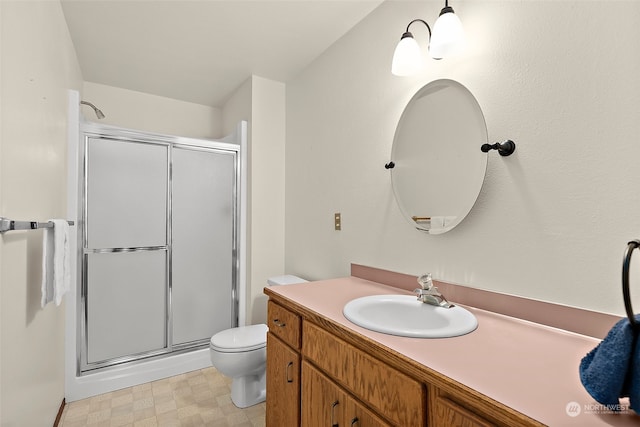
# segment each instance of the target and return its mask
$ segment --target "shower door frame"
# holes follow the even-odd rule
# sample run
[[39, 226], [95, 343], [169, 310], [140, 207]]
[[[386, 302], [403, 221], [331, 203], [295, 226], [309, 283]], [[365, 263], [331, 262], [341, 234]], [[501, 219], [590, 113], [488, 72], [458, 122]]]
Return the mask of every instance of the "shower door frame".
[[[241, 145], [211, 140], [204, 140], [156, 134], [87, 122], [82, 124], [79, 147], [80, 164], [78, 217], [79, 221], [77, 246], [78, 250], [78, 294], [77, 315], [79, 319], [76, 338], [77, 350], [76, 376], [88, 375], [104, 369], [133, 364], [159, 357], [183, 353], [207, 347], [209, 343], [209, 338], [173, 345], [172, 278], [172, 156], [174, 148], [225, 154], [232, 154], [234, 158], [233, 208], [232, 253], [231, 326], [239, 326], [240, 308], [239, 296], [241, 231], [240, 233], [242, 161]], [[162, 246], [131, 248], [117, 248], [92, 250], [88, 248], [88, 198], [86, 193], [88, 186], [88, 146], [90, 139], [103, 139], [124, 142], [159, 145], [167, 148], [166, 244]], [[87, 274], [88, 255], [92, 253], [110, 253], [156, 251], [166, 250], [165, 293], [165, 344], [163, 348], [88, 363], [89, 338], [87, 328], [88, 323]]]

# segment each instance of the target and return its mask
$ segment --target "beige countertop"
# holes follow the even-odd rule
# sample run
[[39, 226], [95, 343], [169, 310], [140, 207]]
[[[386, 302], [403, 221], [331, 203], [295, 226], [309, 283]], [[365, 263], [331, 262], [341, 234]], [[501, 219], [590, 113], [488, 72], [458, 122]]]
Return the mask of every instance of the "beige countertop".
[[[343, 306], [352, 299], [368, 295], [385, 294], [411, 294], [407, 291], [355, 277], [349, 277], [287, 286], [270, 287], [269, 291], [307, 308], [347, 328], [479, 392], [496, 401], [549, 426], [640, 426], [640, 417], [629, 409], [620, 414], [609, 414], [591, 398], [580, 382], [578, 368], [581, 359], [601, 341], [597, 339], [467, 306], [464, 306], [478, 318], [479, 327], [473, 332], [459, 337], [438, 339], [407, 338], [379, 333], [357, 326], [346, 319], [342, 312]], [[567, 405], [578, 404], [581, 412], [576, 416], [568, 416]]]

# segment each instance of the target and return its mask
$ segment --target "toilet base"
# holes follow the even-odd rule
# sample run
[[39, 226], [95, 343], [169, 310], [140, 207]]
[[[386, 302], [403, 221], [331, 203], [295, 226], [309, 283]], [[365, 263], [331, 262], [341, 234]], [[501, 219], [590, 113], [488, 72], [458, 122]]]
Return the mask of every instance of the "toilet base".
[[234, 405], [240, 408], [245, 408], [264, 402], [266, 398], [266, 371], [260, 374], [256, 374], [233, 378], [231, 389], [231, 399]]

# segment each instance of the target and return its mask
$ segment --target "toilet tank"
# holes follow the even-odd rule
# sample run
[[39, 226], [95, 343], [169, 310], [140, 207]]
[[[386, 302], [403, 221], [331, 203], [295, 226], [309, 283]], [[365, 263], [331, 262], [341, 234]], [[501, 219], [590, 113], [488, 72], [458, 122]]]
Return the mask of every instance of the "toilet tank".
[[308, 281], [302, 278], [292, 275], [283, 275], [279, 276], [272, 277], [267, 279], [268, 286], [275, 286], [295, 284], [304, 283]]

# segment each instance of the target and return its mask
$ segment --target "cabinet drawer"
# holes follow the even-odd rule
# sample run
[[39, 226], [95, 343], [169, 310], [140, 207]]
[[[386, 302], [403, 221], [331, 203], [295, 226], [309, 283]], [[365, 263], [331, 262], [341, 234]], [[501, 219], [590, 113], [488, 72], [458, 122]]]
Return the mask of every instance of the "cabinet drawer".
[[407, 427], [414, 426], [424, 426], [426, 422], [426, 394], [425, 387], [421, 383], [401, 372], [389, 366], [313, 324], [307, 321], [303, 322], [303, 355], [310, 360], [330, 377], [372, 408], [395, 424]]
[[301, 319], [298, 315], [272, 301], [268, 301], [268, 323], [269, 331], [295, 349], [299, 349], [300, 345]]

